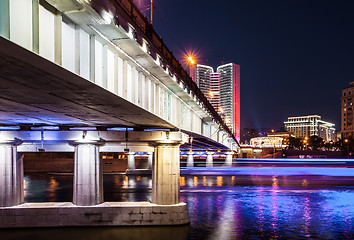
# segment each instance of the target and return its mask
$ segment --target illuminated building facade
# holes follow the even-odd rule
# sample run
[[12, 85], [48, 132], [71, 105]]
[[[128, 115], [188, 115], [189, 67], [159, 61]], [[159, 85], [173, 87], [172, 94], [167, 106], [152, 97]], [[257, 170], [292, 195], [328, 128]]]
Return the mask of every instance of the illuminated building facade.
[[288, 121], [284, 122], [285, 127], [287, 131], [294, 134], [298, 138], [309, 137], [314, 135], [320, 137], [326, 141], [326, 142], [335, 140], [335, 124], [331, 123], [321, 120], [321, 116], [317, 115], [308, 115], [310, 116], [288, 117]]
[[350, 86], [349, 87], [342, 90], [341, 103], [341, 138], [344, 139], [350, 137], [354, 138], [354, 126], [353, 128], [354, 121], [353, 117], [354, 113], [353, 105], [354, 89], [354, 82], [350, 82]]
[[209, 80], [210, 90], [208, 96], [210, 103], [219, 111], [221, 101], [220, 92], [220, 73], [210, 73], [210, 82]]
[[283, 139], [283, 143], [281, 144], [285, 145], [289, 145], [290, 141], [289, 139], [293, 137], [295, 137], [295, 135], [289, 132], [271, 132], [267, 134], [267, 137], [279, 137]]
[[[211, 96], [215, 93], [211, 92], [210, 80], [210, 74], [214, 72], [212, 67], [204, 65], [201, 65], [197, 64], [196, 67], [196, 83], [203, 93], [208, 99], [210, 101]], [[210, 92], [213, 94], [208, 93]]]
[[224, 120], [227, 126], [231, 129], [237, 140], [240, 140], [240, 66], [234, 63], [230, 63], [218, 67], [216, 72], [214, 72], [213, 68], [209, 66], [203, 65], [197, 65], [196, 70], [196, 82], [199, 87], [204, 94], [209, 100], [213, 106], [219, 113]]
[[257, 138], [252, 138], [250, 141], [250, 145], [253, 147], [266, 148], [277, 147], [282, 148], [283, 138], [279, 137], [255, 137]]

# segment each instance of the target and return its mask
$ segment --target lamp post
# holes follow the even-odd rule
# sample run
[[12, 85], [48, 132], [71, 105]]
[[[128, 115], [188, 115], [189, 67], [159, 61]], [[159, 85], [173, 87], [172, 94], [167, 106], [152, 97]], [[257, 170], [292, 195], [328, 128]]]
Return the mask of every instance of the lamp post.
[[303, 141], [305, 145], [305, 150], [307, 150], [308, 140], [307, 142], [308, 138], [307, 136], [306, 136], [304, 141]]
[[347, 149], [347, 156], [349, 159], [349, 146], [348, 141], [349, 143], [348, 139], [345, 139], [344, 142], [346, 143]]
[[193, 81], [196, 82], [196, 71], [194, 71], [195, 69], [196, 61], [194, 56], [193, 55], [189, 55], [187, 56], [187, 60], [189, 67], [189, 73]]

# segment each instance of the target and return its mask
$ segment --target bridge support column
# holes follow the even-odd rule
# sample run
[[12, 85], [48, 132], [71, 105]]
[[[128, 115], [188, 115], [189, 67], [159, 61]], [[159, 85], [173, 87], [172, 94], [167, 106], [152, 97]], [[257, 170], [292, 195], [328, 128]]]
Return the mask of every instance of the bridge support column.
[[225, 166], [232, 167], [232, 160], [233, 152], [226, 152], [225, 155], [226, 153]]
[[135, 170], [135, 152], [130, 152], [126, 155], [128, 155], [128, 170]]
[[213, 154], [215, 153], [211, 152], [207, 152], [206, 163], [206, 167], [213, 167]]
[[147, 152], [148, 158], [148, 169], [152, 169], [153, 159], [153, 152]]
[[193, 154], [195, 153], [191, 152], [188, 152], [187, 155], [187, 167], [194, 167], [194, 163]]
[[99, 204], [103, 202], [103, 179], [102, 168], [99, 153], [99, 147], [103, 143], [100, 141], [93, 141], [88, 143], [78, 142], [74, 143], [75, 145], [75, 158], [74, 175], [73, 198], [73, 204], [81, 206], [88, 206], [95, 205]]
[[167, 144], [158, 144], [155, 148], [155, 155], [152, 174], [152, 203], [163, 205], [167, 205], [178, 204], [180, 201], [180, 188], [179, 184], [180, 172], [180, 164], [179, 147], [180, 143], [171, 143]]
[[20, 204], [24, 201], [23, 184], [24, 180], [23, 175], [23, 157], [18, 158], [17, 151], [17, 147], [22, 141], [8, 141], [6, 142], [0, 142], [0, 207], [6, 207], [15, 206]]

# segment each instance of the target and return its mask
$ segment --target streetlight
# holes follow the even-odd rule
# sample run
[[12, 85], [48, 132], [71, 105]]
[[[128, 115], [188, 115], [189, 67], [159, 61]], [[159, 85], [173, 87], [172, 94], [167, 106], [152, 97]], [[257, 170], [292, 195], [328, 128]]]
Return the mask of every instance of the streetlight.
[[196, 61], [197, 63], [196, 56], [192, 53], [188, 53], [190, 54], [186, 54], [186, 60], [187, 64], [189, 67], [189, 73], [191, 77], [194, 82], [196, 81], [196, 73], [195, 69]]
[[195, 62], [192, 56], [190, 56], [189, 55], [188, 60], [191, 64], [195, 64]]
[[273, 159], [275, 159], [275, 155], [276, 147], [275, 142], [276, 144], [276, 139], [274, 139], [273, 142], [274, 147], [273, 150]]
[[349, 153], [349, 143], [348, 145], [349, 140], [347, 139], [345, 139], [344, 142], [345, 142], [347, 146], [347, 151], [348, 157], [348, 159], [350, 154]]
[[305, 144], [305, 150], [307, 150], [308, 140], [307, 142], [308, 138], [307, 136], [303, 139], [306, 139], [302, 142]]

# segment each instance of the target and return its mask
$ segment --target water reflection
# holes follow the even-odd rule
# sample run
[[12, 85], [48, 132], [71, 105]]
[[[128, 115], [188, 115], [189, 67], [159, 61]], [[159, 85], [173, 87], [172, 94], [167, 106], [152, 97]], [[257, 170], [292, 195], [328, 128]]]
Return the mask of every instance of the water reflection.
[[180, 187], [184, 187], [186, 185], [185, 181], [185, 177], [180, 177]]
[[219, 187], [223, 186], [223, 177], [221, 176], [217, 176], [217, 180], [215, 181], [217, 181], [216, 185]]
[[49, 191], [48, 197], [48, 201], [53, 202], [57, 199], [57, 191], [56, 191], [59, 185], [59, 184], [55, 179], [54, 177], [50, 177], [49, 183], [48, 186], [48, 193]]
[[[286, 177], [275, 175], [267, 178], [260, 176], [248, 177], [249, 182], [247, 185], [243, 176], [208, 176], [198, 177], [199, 181], [198, 185], [187, 184], [181, 188], [181, 200], [186, 201], [190, 212], [191, 224], [190, 235], [196, 237], [190, 239], [319, 239], [353, 239], [354, 235], [353, 227], [354, 213], [354, 186], [348, 186], [348, 182], [344, 182], [345, 187], [336, 182], [337, 186], [333, 186], [332, 179], [321, 178], [321, 187], [316, 181], [318, 180], [307, 176]], [[194, 176], [186, 176], [187, 179], [192, 177]]]
[[255, 200], [256, 207], [256, 211], [257, 225], [257, 229], [259, 229], [260, 237], [264, 238], [264, 227], [266, 219], [265, 220], [265, 215], [264, 210], [265, 212], [264, 201], [264, 197], [263, 187], [260, 187], [259, 191]]
[[[217, 228], [215, 230], [211, 235], [209, 239], [226, 239], [224, 240], [232, 239], [236, 236], [238, 235], [238, 228], [239, 219], [237, 219], [237, 205], [233, 204], [233, 202], [231, 198], [227, 198], [224, 203], [223, 205], [223, 209], [220, 213], [218, 210], [218, 212], [221, 216], [217, 224]], [[218, 199], [219, 201], [222, 199]]]
[[[354, 185], [352, 179], [341, 181], [332, 178], [304, 176], [282, 176], [278, 175], [270, 176], [196, 176], [186, 175], [180, 177], [181, 193], [181, 201], [187, 202], [191, 223], [189, 228], [182, 227], [162, 228], [130, 228], [118, 228], [70, 229], [67, 236], [59, 236], [71, 239], [119, 239], [143, 239], [285, 239], [354, 239]], [[25, 201], [29, 202], [58, 201], [72, 201], [72, 176], [42, 175], [26, 175]], [[104, 201], [151, 201], [151, 178], [143, 176], [104, 175]], [[54, 231], [44, 230], [33, 230], [42, 239], [50, 238], [45, 234], [52, 234], [51, 239], [56, 239], [58, 234]], [[21, 231], [15, 235], [18, 239], [25, 238]], [[1, 230], [0, 234], [2, 239], [4, 231]], [[157, 234], [161, 231], [161, 235]]]
[[271, 234], [272, 239], [277, 239], [279, 238], [278, 233], [279, 228], [278, 225], [278, 207], [279, 209], [277, 194], [278, 196], [278, 191], [279, 187], [278, 184], [278, 180], [276, 176], [273, 176], [272, 181], [272, 190], [270, 194], [271, 194], [271, 223], [270, 221], [271, 227]]
[[310, 201], [308, 196], [306, 196], [304, 200], [304, 214], [303, 218], [304, 222], [302, 232], [305, 237], [309, 238], [310, 236], [309, 228], [310, 226], [311, 216]]
[[152, 184], [151, 177], [143, 176], [137, 176], [131, 175], [129, 176], [112, 174], [108, 174], [103, 176], [104, 186], [104, 200], [108, 202], [111, 201], [128, 202], [151, 201], [151, 188]]

